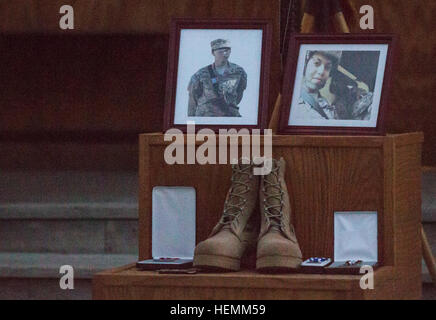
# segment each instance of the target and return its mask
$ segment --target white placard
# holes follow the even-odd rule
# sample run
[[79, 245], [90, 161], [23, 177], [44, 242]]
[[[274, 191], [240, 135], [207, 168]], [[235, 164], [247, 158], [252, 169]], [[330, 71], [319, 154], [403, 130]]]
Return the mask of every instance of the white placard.
[[348, 212], [335, 212], [334, 217], [334, 261], [360, 260], [365, 261], [378, 262], [377, 222], [377, 212], [364, 212], [350, 211]]
[[152, 255], [154, 259], [159, 258], [177, 257], [183, 259], [192, 259], [194, 254], [196, 234], [196, 190], [192, 187], [178, 187], [156, 186], [152, 192]]
[[[259, 97], [262, 55], [262, 47], [263, 31], [260, 29], [182, 29], [180, 33], [180, 45], [178, 66], [177, 73], [177, 83], [175, 105], [174, 124], [184, 125], [189, 121], [194, 121], [199, 125], [258, 125]], [[225, 39], [231, 43], [231, 53], [229, 58], [229, 62], [237, 64], [244, 69], [247, 74], [247, 87], [244, 91], [242, 99], [238, 106], [241, 117], [200, 117], [188, 116], [187, 112], [188, 108], [189, 94], [187, 89], [191, 78], [198, 70], [211, 64], [215, 61], [211, 51], [211, 47], [210, 42], [218, 38]]]

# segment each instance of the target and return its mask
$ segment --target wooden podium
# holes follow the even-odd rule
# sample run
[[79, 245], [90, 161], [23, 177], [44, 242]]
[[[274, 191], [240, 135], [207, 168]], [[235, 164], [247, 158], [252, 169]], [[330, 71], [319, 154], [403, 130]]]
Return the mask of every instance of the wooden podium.
[[[274, 158], [284, 157], [287, 163], [286, 182], [290, 195], [292, 210], [292, 219], [304, 258], [315, 256], [333, 257], [333, 215], [335, 211], [378, 211], [378, 255], [381, 266], [374, 273], [374, 289], [360, 289], [360, 275], [260, 274], [251, 269], [244, 269], [239, 272], [225, 273], [203, 273], [188, 275], [166, 275], [151, 271], [137, 271], [134, 264], [96, 274], [93, 280], [93, 299], [419, 299], [421, 295], [421, 244], [420, 231], [421, 209], [421, 147], [424, 136], [420, 133], [411, 133], [383, 136], [287, 136], [273, 135], [272, 140]], [[142, 134], [140, 138], [139, 260], [151, 258], [151, 195], [153, 186], [193, 186], [197, 191], [196, 242], [205, 240], [221, 215], [227, 189], [230, 185], [231, 165], [166, 164], [164, 160], [164, 149], [172, 142], [165, 142], [163, 134]]]

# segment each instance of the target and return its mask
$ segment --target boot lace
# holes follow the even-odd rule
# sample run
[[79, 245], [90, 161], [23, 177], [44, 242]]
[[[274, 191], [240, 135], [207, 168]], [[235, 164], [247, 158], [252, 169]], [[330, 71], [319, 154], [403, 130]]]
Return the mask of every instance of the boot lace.
[[248, 185], [246, 177], [248, 178], [248, 180], [252, 178], [252, 169], [253, 165], [251, 164], [240, 167], [239, 165], [233, 165], [232, 169], [233, 171], [231, 180], [232, 186], [229, 195], [225, 203], [223, 213], [223, 217], [220, 223], [223, 225], [230, 225], [234, 219], [237, 219], [237, 216], [242, 213], [243, 210], [247, 201], [247, 199], [243, 196], [250, 191], [250, 186]]
[[[264, 187], [263, 191], [265, 196], [264, 201], [264, 210], [266, 218], [270, 221], [270, 226], [280, 228], [282, 219], [283, 197], [284, 192], [281, 187], [278, 176], [279, 168], [275, 166], [274, 167], [268, 176], [263, 176], [264, 182]], [[273, 177], [270, 182], [266, 177]], [[277, 201], [270, 201], [275, 200]]]

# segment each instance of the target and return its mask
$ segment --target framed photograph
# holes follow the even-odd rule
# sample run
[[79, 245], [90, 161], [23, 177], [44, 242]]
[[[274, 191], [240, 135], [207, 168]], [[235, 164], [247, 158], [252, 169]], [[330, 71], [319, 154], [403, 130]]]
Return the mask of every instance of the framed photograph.
[[266, 127], [268, 108], [268, 89], [272, 25], [270, 21], [264, 20], [199, 20], [175, 19], [172, 23], [168, 64], [166, 98], [164, 114], [164, 129], [177, 128], [186, 131], [188, 121], [194, 121], [196, 130], [204, 128], [210, 128], [216, 132], [222, 128], [233, 128], [262, 129]]
[[390, 76], [393, 60], [392, 56], [394, 40], [394, 35], [364, 34], [344, 34], [340, 35], [294, 35], [290, 41], [282, 88], [282, 102], [280, 118], [280, 133], [291, 134], [315, 134], [319, 133], [334, 134], [363, 134], [376, 135], [384, 133], [384, 119], [386, 112]]

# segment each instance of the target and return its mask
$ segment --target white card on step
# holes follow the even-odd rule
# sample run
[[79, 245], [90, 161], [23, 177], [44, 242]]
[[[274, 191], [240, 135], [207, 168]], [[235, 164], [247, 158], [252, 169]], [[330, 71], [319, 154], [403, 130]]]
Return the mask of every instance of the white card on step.
[[350, 211], [348, 212], [335, 212], [334, 217], [334, 261], [360, 260], [365, 261], [378, 261], [378, 240], [377, 236], [378, 232], [377, 216], [377, 212], [361, 211]]
[[168, 186], [155, 186], [152, 191], [152, 254], [153, 258], [169, 258], [192, 259], [194, 254], [196, 235], [196, 190], [192, 187]]

